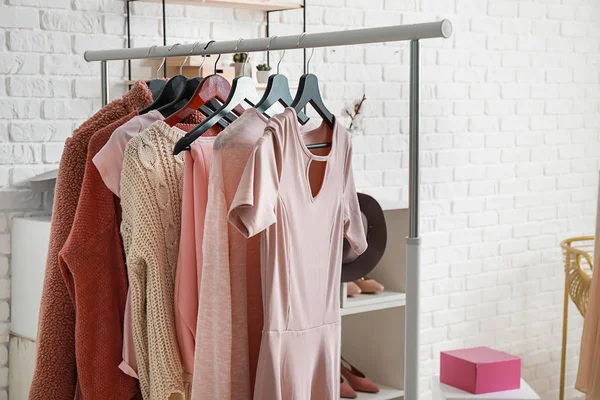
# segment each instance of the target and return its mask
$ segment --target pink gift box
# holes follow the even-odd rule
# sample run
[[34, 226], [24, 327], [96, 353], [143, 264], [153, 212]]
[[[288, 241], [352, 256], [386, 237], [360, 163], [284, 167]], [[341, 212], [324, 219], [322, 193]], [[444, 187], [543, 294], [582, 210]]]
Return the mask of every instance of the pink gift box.
[[474, 394], [481, 394], [516, 389], [520, 389], [521, 365], [521, 358], [485, 347], [466, 349], [441, 352], [441, 367], [440, 382]]

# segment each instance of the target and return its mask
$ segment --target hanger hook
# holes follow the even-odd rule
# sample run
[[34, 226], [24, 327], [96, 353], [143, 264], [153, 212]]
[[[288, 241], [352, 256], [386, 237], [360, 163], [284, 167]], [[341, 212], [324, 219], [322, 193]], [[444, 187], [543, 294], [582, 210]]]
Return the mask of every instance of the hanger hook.
[[200, 42], [195, 42], [190, 52], [186, 57], [180, 67], [180, 75], [182, 75], [183, 67], [192, 54], [196, 47]]
[[280, 66], [284, 57], [286, 53], [286, 51], [287, 50], [283, 49], [283, 53], [277, 65], [277, 74], [281, 73], [280, 72]]
[[[156, 72], [156, 79], [159, 79], [159, 73], [161, 69], [162, 69], [166, 62], [167, 56], [163, 57], [163, 60]], [[169, 52], [175, 48], [176, 47], [180, 45], [180, 43], [176, 43], [169, 48], [168, 51]]]
[[303, 32], [300, 36], [297, 43], [297, 48], [299, 48], [301, 44], [301, 42], [304, 37], [307, 33], [305, 32]]
[[219, 54], [217, 59], [214, 65], [214, 73], [216, 76], [217, 72], [217, 66], [220, 60], [221, 56], [221, 54]]
[[158, 46], [156, 45], [154, 45], [149, 48], [147, 53], [145, 57], [146, 57], [146, 58], [150, 56], [151, 52]]
[[[203, 55], [203, 60], [199, 68], [198, 69], [198, 75], [201, 76], [201, 70], [206, 60], [206, 55]], [[206, 45], [203, 50], [207, 50], [211, 44], [215, 43], [215, 40], [210, 40]], [[215, 64], [215, 68], [214, 70], [216, 75], [216, 66], [219, 60], [218, 58], [217, 61]], [[220, 54], [219, 57], [220, 59]]]
[[[245, 76], [246, 76], [246, 65], [249, 57], [247, 53], [243, 65], [242, 75]], [[237, 53], [239, 46], [244, 39], [245, 38], [240, 38], [237, 43], [234, 51]]]
[[307, 62], [306, 69], [307, 73], [309, 73], [309, 70], [310, 64], [314, 55], [315, 49], [313, 46], [311, 53], [311, 54]]
[[[277, 74], [281, 73], [280, 72], [280, 66], [283, 59], [287, 50], [283, 49], [283, 53], [277, 65]], [[273, 36], [269, 41], [269, 43], [267, 49], [268, 53], [270, 50], [270, 49], [272, 41], [278, 38], [278, 36]]]
[[[307, 60], [306, 70], [308, 74], [309, 70], [310, 63], [314, 55], [315, 48], [313, 46], [312, 50], [311, 55], [308, 61]], [[297, 47], [298, 48], [300, 47], [301, 43], [302, 40], [307, 33], [305, 32], [303, 32], [300, 36], [298, 40]]]

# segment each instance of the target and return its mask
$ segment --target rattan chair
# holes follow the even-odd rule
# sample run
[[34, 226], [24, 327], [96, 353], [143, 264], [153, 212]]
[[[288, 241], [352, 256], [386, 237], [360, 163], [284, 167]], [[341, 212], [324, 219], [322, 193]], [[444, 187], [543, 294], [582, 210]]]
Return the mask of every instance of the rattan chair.
[[560, 400], [564, 400], [566, 356], [567, 330], [569, 296], [583, 317], [585, 317], [590, 289], [593, 266], [594, 236], [586, 236], [567, 239], [561, 242], [561, 247], [563, 251], [565, 262], [565, 291], [564, 298], [563, 329], [561, 363]]

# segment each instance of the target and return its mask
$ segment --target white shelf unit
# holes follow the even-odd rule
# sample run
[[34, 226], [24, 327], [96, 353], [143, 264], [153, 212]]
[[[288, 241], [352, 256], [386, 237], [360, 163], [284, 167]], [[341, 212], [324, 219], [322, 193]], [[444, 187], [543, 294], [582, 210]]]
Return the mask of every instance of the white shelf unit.
[[360, 393], [358, 399], [365, 400], [381, 400], [402, 399], [404, 395], [404, 368], [406, 284], [406, 245], [397, 245], [399, 238], [408, 236], [409, 226], [409, 213], [407, 209], [384, 207], [388, 234], [388, 245], [384, 256], [378, 265], [368, 276], [383, 284], [387, 290], [382, 293], [370, 295], [366, 294], [357, 295], [350, 298], [344, 297], [344, 288], [341, 293], [342, 335], [342, 355], [351, 363], [368, 377], [378, 384], [380, 392], [376, 394]]
[[387, 387], [383, 385], [379, 385], [380, 392], [376, 394], [360, 393], [359, 391], [358, 395], [357, 400], [391, 400], [401, 398], [404, 396], [404, 391]]

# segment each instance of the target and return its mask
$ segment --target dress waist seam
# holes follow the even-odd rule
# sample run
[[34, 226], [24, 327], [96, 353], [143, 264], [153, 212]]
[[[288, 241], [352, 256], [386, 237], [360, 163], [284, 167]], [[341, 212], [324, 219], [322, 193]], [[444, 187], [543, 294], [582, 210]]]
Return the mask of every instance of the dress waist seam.
[[302, 330], [263, 330], [263, 334], [273, 334], [292, 333], [304, 333], [323, 328], [332, 327], [336, 325], [340, 325], [341, 321], [337, 321], [335, 322], [318, 326]]

